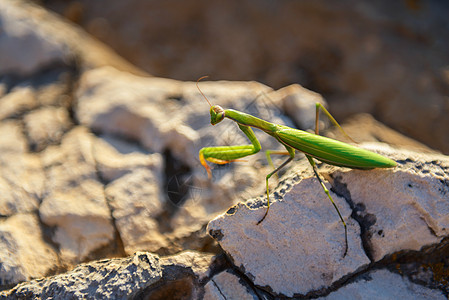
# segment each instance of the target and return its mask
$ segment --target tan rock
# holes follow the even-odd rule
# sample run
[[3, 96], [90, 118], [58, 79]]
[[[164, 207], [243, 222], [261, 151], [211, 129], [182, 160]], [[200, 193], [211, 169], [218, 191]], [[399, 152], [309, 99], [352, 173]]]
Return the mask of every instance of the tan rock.
[[0, 279], [3, 284], [14, 284], [35, 278], [46, 276], [58, 266], [58, 257], [55, 250], [42, 239], [43, 234], [41, 228], [38, 218], [33, 214], [16, 214], [16, 215], [0, 221], [0, 238], [1, 242], [0, 253], [0, 259], [2, 267], [0, 269]]
[[78, 127], [67, 134], [62, 141], [61, 146], [53, 146], [46, 149], [42, 156], [46, 171], [46, 193], [39, 209], [39, 213], [42, 220], [46, 225], [56, 227], [53, 240], [60, 245], [61, 256], [68, 261], [81, 261], [92, 251], [106, 245], [111, 242], [114, 236], [114, 229], [111, 221], [110, 212], [104, 194], [104, 188], [97, 175], [96, 166], [92, 151], [92, 142], [93, 136], [82, 127]]

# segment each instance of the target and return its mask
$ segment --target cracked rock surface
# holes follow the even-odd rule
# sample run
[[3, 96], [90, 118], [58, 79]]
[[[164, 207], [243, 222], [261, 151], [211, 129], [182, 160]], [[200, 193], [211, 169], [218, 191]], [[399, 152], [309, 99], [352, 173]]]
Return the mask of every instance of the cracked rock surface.
[[347, 223], [349, 248], [347, 256], [343, 257], [344, 249], [344, 233], [342, 224], [335, 210], [306, 163], [302, 163], [292, 169], [294, 174], [281, 182], [274, 193], [275, 199], [271, 204], [268, 216], [261, 224], [257, 225], [266, 208], [260, 198], [238, 205], [209, 223], [208, 230], [231, 257], [235, 265], [257, 285], [279, 295], [291, 296], [318, 294], [338, 286], [346, 278], [368, 270], [370, 262], [375, 263], [396, 253], [418, 251], [427, 247], [446, 244], [440, 242], [447, 237], [448, 220], [449, 171], [449, 158], [442, 155], [424, 155], [406, 150], [393, 149], [370, 144], [365, 146], [399, 162], [395, 169], [362, 171], [335, 167], [323, 167], [321, 173], [332, 182], [327, 185], [335, 202]]

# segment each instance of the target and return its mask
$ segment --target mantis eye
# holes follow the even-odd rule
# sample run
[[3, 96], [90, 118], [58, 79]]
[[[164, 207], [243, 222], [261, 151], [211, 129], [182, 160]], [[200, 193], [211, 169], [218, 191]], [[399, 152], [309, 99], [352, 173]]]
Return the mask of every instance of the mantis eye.
[[225, 113], [224, 109], [220, 106], [216, 105], [214, 106], [212, 106], [210, 110], [211, 120], [211, 124], [214, 125], [220, 122], [224, 119]]

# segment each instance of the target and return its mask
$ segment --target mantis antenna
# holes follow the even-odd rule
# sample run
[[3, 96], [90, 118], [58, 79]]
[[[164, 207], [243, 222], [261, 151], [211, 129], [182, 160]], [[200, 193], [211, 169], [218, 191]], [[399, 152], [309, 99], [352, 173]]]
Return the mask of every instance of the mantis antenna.
[[206, 100], [210, 106], [211, 108], [212, 106], [211, 104], [205, 95], [203, 93], [199, 87], [198, 83], [200, 83], [198, 82], [204, 79], [209, 77], [207, 76], [203, 76], [199, 78], [196, 83], [197, 88], [202, 95]]

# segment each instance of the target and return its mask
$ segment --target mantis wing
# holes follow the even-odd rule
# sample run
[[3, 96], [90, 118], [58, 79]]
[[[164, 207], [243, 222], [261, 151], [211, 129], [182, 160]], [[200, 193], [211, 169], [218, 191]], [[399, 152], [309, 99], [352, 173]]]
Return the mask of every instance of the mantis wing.
[[395, 167], [397, 163], [379, 154], [347, 144], [342, 142], [318, 135], [313, 134], [303, 131], [286, 127], [281, 127], [274, 135], [284, 144], [326, 163], [333, 165], [358, 169], [386, 168]]

